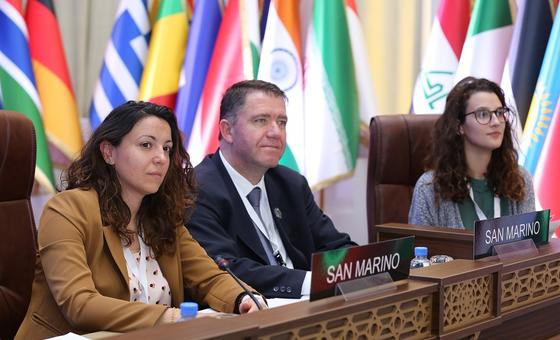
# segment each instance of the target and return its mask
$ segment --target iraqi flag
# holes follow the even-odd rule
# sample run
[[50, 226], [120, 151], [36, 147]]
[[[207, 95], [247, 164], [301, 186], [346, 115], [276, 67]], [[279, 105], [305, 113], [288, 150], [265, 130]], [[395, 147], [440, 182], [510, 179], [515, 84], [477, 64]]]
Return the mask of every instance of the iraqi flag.
[[471, 9], [469, 0], [442, 0], [436, 17], [434, 21], [426, 52], [422, 64], [421, 70], [417, 78], [413, 95], [412, 113], [443, 113], [447, 95], [455, 83], [455, 75], [459, 62], [469, 23]]

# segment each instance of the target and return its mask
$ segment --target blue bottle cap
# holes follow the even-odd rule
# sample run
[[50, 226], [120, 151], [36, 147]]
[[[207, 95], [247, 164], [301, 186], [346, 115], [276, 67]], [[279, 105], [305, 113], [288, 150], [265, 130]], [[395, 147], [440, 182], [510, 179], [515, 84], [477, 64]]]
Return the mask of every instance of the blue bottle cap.
[[414, 250], [414, 255], [417, 256], [427, 256], [428, 252], [428, 251], [427, 247], [415, 247]]
[[198, 309], [198, 304], [195, 302], [184, 302], [180, 304], [180, 313], [182, 318], [187, 317], [194, 317], [197, 315]]

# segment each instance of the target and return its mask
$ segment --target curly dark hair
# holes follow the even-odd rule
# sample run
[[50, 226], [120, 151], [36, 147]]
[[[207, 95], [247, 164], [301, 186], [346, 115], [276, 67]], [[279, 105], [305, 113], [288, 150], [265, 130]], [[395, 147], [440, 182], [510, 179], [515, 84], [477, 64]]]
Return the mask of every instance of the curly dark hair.
[[[464, 139], [459, 133], [459, 128], [465, 121], [467, 103], [472, 94], [478, 92], [488, 92], [496, 94], [502, 105], [506, 106], [505, 96], [500, 86], [489, 80], [481, 78], [467, 77], [460, 81], [448, 94], [444, 112], [436, 122], [432, 135], [432, 149], [428, 159], [429, 168], [434, 172], [434, 186], [437, 205], [442, 200], [450, 200], [457, 203], [468, 197], [468, 184], [469, 180], [468, 171], [464, 149]], [[493, 151], [486, 175], [489, 181], [491, 188], [498, 196], [507, 198], [513, 201], [521, 201], [526, 197], [525, 182], [518, 163], [518, 156], [514, 144], [511, 126], [512, 122], [507, 120], [502, 143], [500, 147]]]
[[139, 234], [156, 256], [174, 253], [176, 241], [176, 228], [181, 227], [194, 207], [196, 195], [194, 171], [188, 154], [183, 146], [181, 136], [174, 113], [169, 108], [151, 103], [138, 101], [129, 101], [113, 110], [95, 131], [82, 150], [80, 156], [66, 169], [64, 181], [67, 185], [66, 189], [80, 188], [85, 190], [94, 189], [98, 195], [102, 221], [103, 225], [110, 225], [127, 247], [132, 243], [134, 234], [126, 228], [131, 218], [130, 209], [121, 197], [121, 186], [114, 167], [106, 163], [100, 150], [100, 144], [106, 141], [117, 147], [125, 137], [140, 120], [153, 115], [164, 120], [170, 125], [173, 146], [170, 152], [170, 164], [166, 175], [158, 191], [143, 198], [137, 216]]

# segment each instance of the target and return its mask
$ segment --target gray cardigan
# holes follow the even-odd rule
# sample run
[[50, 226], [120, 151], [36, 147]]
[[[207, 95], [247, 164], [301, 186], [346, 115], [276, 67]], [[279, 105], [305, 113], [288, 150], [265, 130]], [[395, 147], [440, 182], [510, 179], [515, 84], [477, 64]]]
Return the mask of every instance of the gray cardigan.
[[[440, 201], [440, 205], [437, 209], [435, 202], [435, 193], [433, 183], [433, 171], [427, 171], [418, 180], [414, 189], [412, 200], [410, 208], [408, 221], [410, 224], [436, 226], [442, 226], [460, 229], [465, 229], [461, 217], [458, 205], [450, 200], [444, 200]], [[532, 179], [529, 173], [525, 169], [520, 168], [526, 184], [527, 192], [525, 200], [518, 202], [509, 202], [509, 210], [512, 215], [535, 211], [535, 199]]]

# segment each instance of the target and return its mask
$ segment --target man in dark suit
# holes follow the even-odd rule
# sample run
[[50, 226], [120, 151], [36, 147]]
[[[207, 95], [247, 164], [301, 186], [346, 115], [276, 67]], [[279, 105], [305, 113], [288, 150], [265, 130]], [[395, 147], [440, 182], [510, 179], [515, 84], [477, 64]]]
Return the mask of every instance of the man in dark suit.
[[250, 80], [235, 84], [225, 92], [220, 109], [220, 150], [205, 158], [195, 169], [199, 188], [198, 201], [192, 217], [187, 226], [194, 237], [206, 250], [211, 257], [221, 256], [229, 260], [232, 271], [242, 279], [267, 297], [297, 298], [309, 294], [311, 253], [356, 245], [347, 234], [338, 232], [331, 221], [316, 204], [306, 179], [298, 173], [278, 164], [286, 146], [286, 96], [276, 85], [258, 80]]

